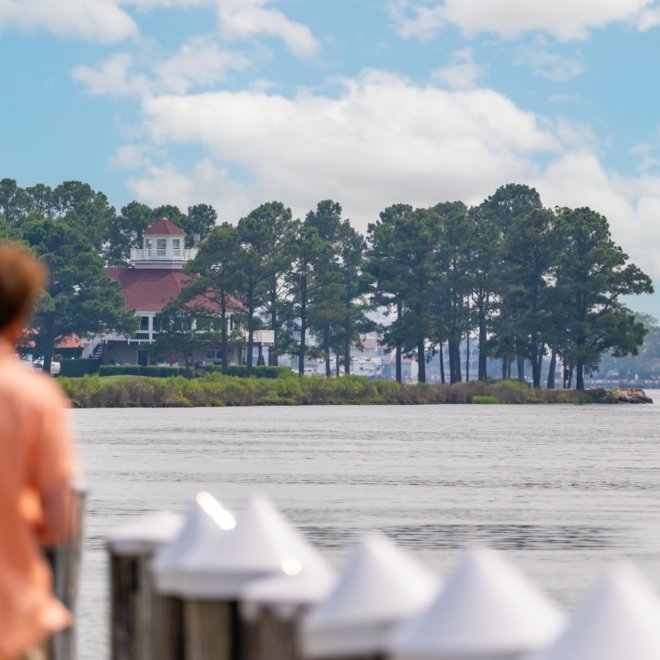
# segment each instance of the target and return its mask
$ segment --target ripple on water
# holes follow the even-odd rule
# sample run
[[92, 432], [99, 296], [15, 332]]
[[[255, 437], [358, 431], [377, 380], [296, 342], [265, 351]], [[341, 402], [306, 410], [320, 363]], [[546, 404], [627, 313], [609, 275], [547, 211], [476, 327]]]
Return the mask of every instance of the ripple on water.
[[187, 409], [73, 410], [89, 485], [79, 617], [79, 660], [102, 660], [108, 657], [107, 637], [108, 603], [105, 540], [108, 533], [142, 513], [161, 510], [186, 511], [198, 489], [208, 489], [232, 510], [257, 488], [266, 491], [305, 534], [339, 564], [363, 530], [378, 529], [444, 573], [462, 548], [477, 544], [503, 550], [539, 583], [566, 606], [573, 605], [595, 578], [613, 562], [627, 556], [637, 562], [656, 585], [660, 586], [660, 506], [660, 445], [657, 441], [660, 404], [640, 408], [624, 406], [415, 406]]

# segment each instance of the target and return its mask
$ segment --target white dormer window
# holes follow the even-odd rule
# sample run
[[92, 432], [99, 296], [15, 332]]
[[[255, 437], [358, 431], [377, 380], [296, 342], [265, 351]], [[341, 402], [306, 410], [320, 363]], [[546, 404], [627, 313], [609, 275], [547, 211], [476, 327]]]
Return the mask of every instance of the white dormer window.
[[172, 239], [172, 247], [174, 255], [175, 256], [180, 256], [181, 244], [181, 239], [175, 238], [176, 239]]
[[166, 255], [167, 245], [167, 239], [162, 238], [158, 238], [160, 239], [157, 239], [157, 255], [160, 256], [164, 256]]

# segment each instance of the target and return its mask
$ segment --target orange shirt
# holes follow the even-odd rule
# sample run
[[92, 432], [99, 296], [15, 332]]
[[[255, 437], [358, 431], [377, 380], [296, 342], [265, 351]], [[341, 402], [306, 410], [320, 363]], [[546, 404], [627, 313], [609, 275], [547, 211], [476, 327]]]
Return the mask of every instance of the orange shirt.
[[57, 385], [46, 375], [38, 373], [21, 363], [8, 343], [0, 338], [0, 660], [16, 657], [49, 634], [70, 624], [70, 615], [64, 606], [53, 597], [50, 570], [42, 557], [36, 533], [40, 515], [40, 496], [54, 488], [71, 482], [75, 468], [71, 435], [65, 410], [68, 404]]

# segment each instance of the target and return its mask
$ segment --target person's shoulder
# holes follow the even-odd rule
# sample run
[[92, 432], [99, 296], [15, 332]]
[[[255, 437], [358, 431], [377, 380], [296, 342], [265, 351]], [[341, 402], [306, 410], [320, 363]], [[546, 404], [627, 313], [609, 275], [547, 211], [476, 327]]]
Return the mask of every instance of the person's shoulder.
[[0, 392], [3, 397], [8, 397], [19, 403], [26, 403], [37, 408], [68, 407], [68, 400], [59, 386], [52, 377], [23, 363], [19, 360], [13, 360], [2, 365], [0, 372]]

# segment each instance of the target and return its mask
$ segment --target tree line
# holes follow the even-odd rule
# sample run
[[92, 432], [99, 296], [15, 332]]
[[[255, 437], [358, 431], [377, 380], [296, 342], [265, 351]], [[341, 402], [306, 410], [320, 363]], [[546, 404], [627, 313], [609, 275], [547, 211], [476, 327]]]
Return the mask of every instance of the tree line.
[[[142, 232], [159, 217], [167, 217], [185, 230], [190, 245], [195, 234], [200, 240], [196, 258], [185, 267], [194, 277], [182, 296], [163, 311], [163, 338], [184, 340], [180, 320], [202, 296], [214, 299], [220, 312], [212, 335], [219, 343], [225, 367], [230, 339], [227, 304], [232, 295], [244, 304], [248, 369], [252, 368], [254, 332], [263, 326], [274, 331], [275, 345], [269, 352], [269, 362], [275, 366], [283, 353], [297, 356], [301, 375], [306, 357], [323, 357], [329, 377], [334, 356], [335, 374], [351, 372], [350, 351], [364, 332], [377, 330], [396, 356], [396, 377], [400, 381], [402, 357], [417, 356], [420, 382], [426, 381], [426, 361], [439, 352], [442, 380], [454, 383], [463, 380], [459, 349], [463, 340], [475, 337], [479, 348], [478, 380], [486, 380], [486, 359], [500, 359], [503, 379], [523, 374], [525, 364], [531, 365], [533, 385], [541, 388], [541, 366], [546, 355], [551, 362], [546, 387], [554, 388], [555, 363], [561, 359], [570, 380], [575, 376], [577, 389], [583, 389], [585, 375], [597, 367], [602, 354], [636, 355], [647, 331], [624, 302], [624, 296], [653, 292], [651, 281], [611, 239], [607, 218], [588, 208], [545, 208], [536, 190], [522, 184], [506, 184], [477, 206], [469, 207], [462, 202], [444, 202], [425, 209], [399, 203], [385, 208], [362, 235], [353, 227], [336, 201], [323, 200], [301, 220], [279, 201], [263, 204], [235, 223], [219, 222], [214, 208], [202, 203], [184, 212], [171, 205], [153, 209], [134, 201], [116, 213], [104, 195], [79, 182], [66, 182], [53, 189], [43, 185], [20, 189], [12, 179], [0, 180], [0, 235], [23, 239], [48, 262], [54, 276], [35, 323], [45, 356], [59, 336], [98, 332], [106, 328], [125, 330], [135, 321], [122, 311], [118, 286], [102, 274], [104, 266], [128, 264], [131, 247], [142, 247]], [[378, 309], [388, 317], [378, 324], [368, 312]]]

